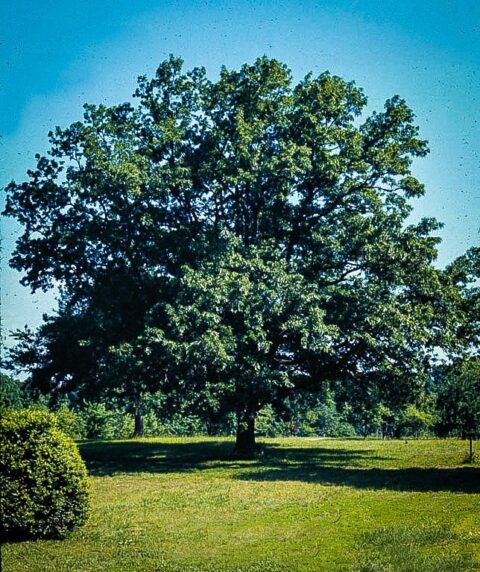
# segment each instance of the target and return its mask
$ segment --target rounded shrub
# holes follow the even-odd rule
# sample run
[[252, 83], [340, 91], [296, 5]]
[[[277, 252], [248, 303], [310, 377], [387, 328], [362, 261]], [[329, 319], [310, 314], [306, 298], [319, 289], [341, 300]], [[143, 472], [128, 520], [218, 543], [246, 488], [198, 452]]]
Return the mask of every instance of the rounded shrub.
[[83, 524], [86, 519], [88, 507], [89, 485], [86, 468], [74, 442], [60, 431], [54, 416], [46, 411], [29, 409], [15, 411], [11, 410], [4, 412], [0, 421], [0, 466], [1, 518], [0, 529], [2, 538], [20, 537], [41, 538], [63, 538], [77, 526]]

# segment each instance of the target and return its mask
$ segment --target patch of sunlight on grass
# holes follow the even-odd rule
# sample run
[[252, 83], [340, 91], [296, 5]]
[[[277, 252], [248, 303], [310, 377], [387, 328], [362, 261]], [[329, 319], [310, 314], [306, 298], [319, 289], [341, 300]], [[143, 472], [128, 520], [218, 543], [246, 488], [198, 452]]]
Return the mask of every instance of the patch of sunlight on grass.
[[358, 563], [352, 568], [352, 572], [462, 572], [480, 569], [473, 555], [473, 543], [479, 543], [480, 535], [469, 535], [465, 537], [455, 532], [447, 524], [429, 526], [428, 525], [400, 528], [381, 528], [362, 535], [362, 539], [358, 546], [361, 556]]
[[80, 449], [90, 471], [93, 486], [92, 513], [88, 524], [63, 541], [47, 541], [6, 543], [2, 549], [3, 572], [229, 572], [339, 572], [352, 569], [358, 572], [461, 572], [480, 569], [480, 464], [464, 466], [465, 443], [457, 440], [390, 441], [353, 439], [261, 439], [261, 454], [253, 461], [237, 460], [232, 454], [232, 439], [196, 437], [81, 442]]

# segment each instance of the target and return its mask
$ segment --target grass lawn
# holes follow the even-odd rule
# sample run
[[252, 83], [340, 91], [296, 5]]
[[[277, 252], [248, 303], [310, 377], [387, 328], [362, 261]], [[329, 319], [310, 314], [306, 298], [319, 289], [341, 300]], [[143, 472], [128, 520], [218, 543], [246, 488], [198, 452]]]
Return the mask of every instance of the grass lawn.
[[92, 476], [93, 492], [91, 516], [88, 524], [64, 541], [17, 542], [2, 546], [3, 572], [26, 571], [72, 572], [137, 571], [159, 572], [220, 571], [248, 572], [321, 571], [458, 572], [464, 570], [480, 570], [480, 464], [466, 465], [467, 443], [453, 440], [388, 441], [291, 438], [262, 440], [263, 454], [255, 461], [240, 461], [231, 457], [232, 440], [216, 438], [165, 438], [124, 441], [80, 443], [80, 449]]

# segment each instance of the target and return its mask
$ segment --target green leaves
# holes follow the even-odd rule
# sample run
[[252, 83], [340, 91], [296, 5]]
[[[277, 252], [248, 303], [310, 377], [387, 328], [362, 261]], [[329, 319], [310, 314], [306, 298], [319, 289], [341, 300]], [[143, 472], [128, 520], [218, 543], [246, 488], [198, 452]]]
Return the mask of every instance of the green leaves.
[[196, 382], [203, 376], [203, 385], [214, 384], [223, 388], [224, 397], [237, 403], [254, 398], [257, 403], [267, 402], [278, 389], [292, 386], [289, 374], [300, 366], [299, 354], [306, 351], [315, 352], [326, 349], [329, 337], [336, 327], [325, 325], [321, 303], [322, 299], [314, 285], [308, 285], [300, 274], [290, 271], [282, 255], [271, 245], [245, 249], [236, 237], [227, 237], [224, 249], [198, 268], [185, 267], [178, 283], [178, 293], [175, 304], [166, 308], [168, 319], [165, 329], [173, 361], [190, 364], [190, 370], [195, 372]]
[[465, 361], [455, 368], [450, 368], [450, 371], [444, 372], [442, 383], [439, 393], [438, 406], [440, 413], [440, 430], [445, 434], [452, 433], [459, 434], [464, 438], [469, 435], [474, 436], [480, 434], [480, 360], [478, 358]]
[[[133, 104], [85, 106], [84, 120], [50, 134], [52, 148], [48, 156], [39, 158], [27, 181], [8, 185], [6, 214], [16, 218], [25, 228], [11, 261], [33, 290], [59, 284], [63, 293], [59, 315], [51, 318], [16, 356], [42, 379], [61, 387], [93, 387], [96, 393], [115, 386], [133, 397], [161, 386], [204, 395], [228, 408], [244, 406], [254, 410], [299, 384], [316, 390], [325, 379], [381, 388], [387, 404], [418, 389], [437, 350], [453, 354], [472, 352], [478, 341], [478, 254], [474, 249], [443, 271], [435, 268], [439, 223], [432, 218], [408, 225], [412, 198], [422, 196], [425, 187], [411, 173], [412, 160], [429, 152], [406, 102], [396, 95], [387, 101], [383, 110], [362, 118], [367, 98], [357, 85], [329, 73], [307, 76], [295, 86], [289, 69], [279, 61], [263, 57], [234, 71], [223, 68], [217, 81], [208, 80], [203, 67], [184, 72], [182, 59], [172, 57], [162, 62], [153, 78], [140, 77]], [[32, 358], [31, 346], [41, 347]]]
[[19, 537], [42, 538], [63, 538], [75, 528], [85, 522], [88, 512], [88, 502], [90, 489], [85, 465], [73, 441], [59, 430], [54, 416], [46, 411], [30, 409], [16, 411], [12, 410], [4, 412], [0, 421], [0, 482], [2, 490], [2, 518], [0, 529], [3, 539]]

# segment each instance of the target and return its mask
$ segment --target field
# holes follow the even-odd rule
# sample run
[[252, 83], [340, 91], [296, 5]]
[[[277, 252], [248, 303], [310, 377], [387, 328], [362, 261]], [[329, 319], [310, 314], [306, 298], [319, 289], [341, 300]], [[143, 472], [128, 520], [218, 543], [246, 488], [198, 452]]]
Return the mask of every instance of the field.
[[453, 440], [398, 441], [319, 439], [263, 439], [261, 456], [255, 461], [239, 461], [231, 456], [232, 440], [216, 438], [166, 438], [125, 441], [79, 443], [93, 479], [92, 510], [88, 524], [64, 541], [17, 542], [2, 546], [3, 571], [52, 571], [56, 572], [119, 571], [178, 572], [203, 571], [272, 572], [295, 571], [374, 571], [431, 572], [480, 570], [480, 465], [466, 465], [467, 444]]

